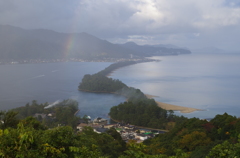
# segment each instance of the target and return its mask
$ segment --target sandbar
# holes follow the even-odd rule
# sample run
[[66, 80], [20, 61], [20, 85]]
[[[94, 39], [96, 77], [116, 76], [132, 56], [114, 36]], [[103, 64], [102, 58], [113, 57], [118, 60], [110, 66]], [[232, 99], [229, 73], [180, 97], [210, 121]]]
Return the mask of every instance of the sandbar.
[[[157, 101], [156, 100], [157, 105], [162, 108], [166, 110], [180, 111], [182, 113], [190, 113], [196, 111], [201, 111], [203, 110], [194, 108], [179, 106], [170, 104]], [[147, 94], [144, 95], [146, 96], [151, 99], [151, 98], [158, 97], [158, 96], [151, 95]]]

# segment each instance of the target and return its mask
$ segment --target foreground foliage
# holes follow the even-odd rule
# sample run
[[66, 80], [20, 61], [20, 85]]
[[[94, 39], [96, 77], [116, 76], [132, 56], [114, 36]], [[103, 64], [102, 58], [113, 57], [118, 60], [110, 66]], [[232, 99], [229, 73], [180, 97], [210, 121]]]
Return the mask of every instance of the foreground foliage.
[[106, 133], [99, 134], [94, 132], [91, 127], [85, 127], [81, 133], [75, 131], [75, 129], [70, 126], [61, 126], [52, 128], [48, 128], [41, 122], [36, 119], [38, 118], [29, 117], [19, 120], [15, 111], [8, 111], [6, 112], [1, 112], [1, 119], [6, 121], [6, 125], [2, 121], [0, 128], [0, 157], [5, 158], [10, 158], [14, 157], [23, 158], [42, 158], [46, 157], [73, 158], [93, 158], [97, 157], [112, 158], [120, 157], [121, 158], [143, 158], [200, 158], [205, 157], [209, 158], [222, 157], [239, 157], [240, 153], [240, 127], [239, 129], [240, 119], [237, 118], [228, 114], [218, 115], [209, 122], [205, 120], [201, 120], [196, 118], [186, 119], [184, 121], [180, 122], [169, 132], [164, 134], [160, 134], [153, 138], [147, 140], [142, 143], [136, 143], [136, 141], [130, 140], [127, 144], [123, 141], [119, 133], [113, 128], [109, 129]]
[[162, 149], [162, 153], [170, 156], [176, 154], [174, 151], [177, 149], [181, 149], [185, 153], [187, 153], [189, 158], [202, 158], [207, 156], [209, 157], [238, 157], [240, 154], [239, 141], [238, 136], [240, 132], [240, 128], [239, 127], [240, 123], [240, 119], [237, 118], [226, 113], [222, 115], [216, 115], [213, 119], [209, 121], [205, 120], [201, 120], [197, 118], [186, 119], [184, 122], [178, 124], [169, 132], [151, 139], [145, 141], [144, 144], [150, 147], [149, 153], [154, 154], [160, 149]]
[[15, 114], [17, 119], [23, 119], [30, 116], [36, 117], [38, 121], [42, 122], [44, 126], [51, 128], [54, 127], [61, 125], [66, 125], [70, 126], [74, 128], [78, 124], [80, 117], [74, 114], [78, 111], [78, 102], [74, 100], [70, 99], [59, 102], [58, 102], [54, 104], [50, 104], [50, 106], [48, 103], [42, 104], [38, 104], [37, 101], [33, 100], [31, 104], [27, 103], [25, 106], [16, 108], [11, 110], [11, 115]]

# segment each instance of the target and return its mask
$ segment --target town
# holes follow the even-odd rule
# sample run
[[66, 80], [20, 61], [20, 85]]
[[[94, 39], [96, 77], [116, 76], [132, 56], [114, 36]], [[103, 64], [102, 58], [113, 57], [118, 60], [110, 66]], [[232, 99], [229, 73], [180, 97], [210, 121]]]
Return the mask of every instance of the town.
[[120, 122], [112, 124], [108, 124], [108, 120], [99, 117], [92, 120], [90, 116], [88, 116], [83, 119], [80, 120], [80, 122], [77, 127], [77, 129], [80, 133], [82, 131], [84, 127], [92, 127], [95, 132], [100, 134], [105, 132], [111, 128], [114, 128], [121, 136], [123, 140], [127, 142], [129, 140], [136, 140], [137, 143], [140, 143], [147, 139], [152, 138], [159, 134], [163, 134], [163, 133], [167, 132], [167, 130], [153, 129], [151, 129], [143, 127], [141, 128], [137, 126], [131, 125], [127, 123], [120, 123]]
[[50, 63], [67, 62], [113, 62], [130, 61], [137, 61], [142, 59], [143, 58], [139, 58], [133, 57], [135, 58], [130, 57], [132, 58], [106, 58], [98, 59], [100, 58], [94, 59], [87, 59], [77, 58], [61, 59], [26, 59], [22, 60], [18, 59], [18, 60], [11, 59], [7, 60], [5, 59], [0, 60], [0, 65], [3, 65], [8, 64], [6, 65], [13, 64], [28, 64], [45, 63]]

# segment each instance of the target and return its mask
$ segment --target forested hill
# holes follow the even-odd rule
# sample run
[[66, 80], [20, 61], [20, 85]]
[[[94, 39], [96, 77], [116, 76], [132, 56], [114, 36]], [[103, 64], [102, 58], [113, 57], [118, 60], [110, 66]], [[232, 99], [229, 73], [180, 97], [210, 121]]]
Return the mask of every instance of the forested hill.
[[[84, 75], [84, 76], [81, 83], [79, 84], [78, 89], [82, 91], [97, 92], [113, 93], [117, 93], [122, 95], [126, 94], [127, 89], [129, 89], [129, 91], [132, 91], [123, 83], [119, 80], [118, 79], [114, 79], [107, 77], [106, 76], [113, 71], [119, 68], [126, 66], [143, 62], [148, 62], [157, 61], [159, 60], [143, 59], [142, 60], [132, 61], [127, 61], [114, 63], [109, 66], [103, 70], [97, 73], [92, 75], [88, 74]], [[124, 87], [124, 91], [123, 89]]]
[[111, 78], [109, 78], [101, 74], [95, 74], [91, 75], [87, 74], [83, 77], [82, 81], [79, 86], [78, 85], [79, 90], [84, 91], [94, 92], [109, 93], [113, 93], [122, 88], [126, 87], [126, 85], [120, 81], [119, 80], [115, 80]]
[[170, 156], [174, 155], [179, 151], [179, 157], [184, 158], [240, 158], [240, 119], [225, 113], [221, 115], [216, 115], [213, 119], [209, 121], [205, 120], [201, 120], [197, 118], [193, 118], [187, 119], [183, 122], [178, 124], [169, 132], [151, 139], [145, 141], [144, 144], [152, 148], [148, 150], [153, 154], [160, 153]]

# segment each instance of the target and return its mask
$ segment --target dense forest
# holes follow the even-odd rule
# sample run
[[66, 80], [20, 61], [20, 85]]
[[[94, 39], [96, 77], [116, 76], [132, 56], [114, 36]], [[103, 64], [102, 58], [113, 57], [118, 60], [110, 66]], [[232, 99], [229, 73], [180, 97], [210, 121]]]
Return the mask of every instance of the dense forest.
[[178, 150], [185, 152], [186, 156], [192, 158], [202, 158], [207, 156], [213, 158], [217, 158], [222, 157], [226, 158], [233, 157], [240, 157], [240, 145], [239, 141], [240, 139], [239, 135], [240, 131], [240, 119], [225, 113], [222, 115], [216, 115], [213, 119], [209, 121], [205, 120], [201, 120], [197, 118], [186, 119], [185, 121], [177, 124], [170, 132], [163, 134], [151, 139], [145, 141], [144, 144], [151, 147], [151, 151], [148, 151], [152, 154], [163, 153], [167, 155], [175, 155], [175, 151]]
[[16, 118], [19, 119], [23, 119], [32, 116], [42, 123], [45, 127], [50, 128], [58, 126], [67, 125], [72, 127], [75, 128], [78, 123], [80, 118], [74, 114], [78, 111], [78, 102], [74, 100], [70, 99], [59, 102], [52, 104], [44, 103], [46, 104], [38, 104], [37, 101], [33, 100], [31, 104], [27, 103], [25, 106], [16, 108], [11, 110], [14, 113], [16, 113]]
[[240, 154], [240, 127], [240, 119], [227, 114], [219, 115], [215, 116], [211, 121], [201, 120], [197, 118], [186, 119], [177, 123], [173, 129], [166, 133], [157, 135], [156, 137], [146, 140], [142, 143], [137, 143], [133, 139], [126, 142], [123, 141], [119, 133], [113, 128], [111, 128], [104, 133], [99, 134], [93, 131], [92, 127], [85, 127], [82, 132], [76, 132], [76, 128], [66, 125], [57, 126], [50, 128], [36, 118], [31, 116], [19, 120], [18, 113], [15, 111], [11, 110], [9, 111], [1, 111], [0, 114], [1, 121], [0, 126], [0, 157], [5, 158], [11, 158], [15, 157], [24, 158], [54, 158], [94, 158], [98, 157], [105, 158], [179, 158], [238, 158]]
[[[0, 157], [3, 158], [94, 158], [98, 157], [111, 158], [119, 157], [126, 149], [126, 143], [122, 140], [120, 135], [113, 129], [108, 130], [106, 133], [100, 134], [94, 132], [92, 128], [87, 127], [80, 133], [76, 133], [72, 127], [68, 126], [61, 126], [49, 129], [45, 128], [45, 126], [35, 118], [31, 117], [28, 117], [24, 119], [16, 121], [17, 119], [15, 117], [10, 119], [15, 121], [15, 122], [6, 128], [1, 127], [0, 132]], [[7, 117], [11, 113], [6, 113], [1, 117]]]
[[88, 75], [84, 75], [84, 76], [81, 83], [78, 88], [79, 88], [79, 90], [83, 91], [98, 92], [113, 93], [120, 89], [127, 86], [125, 84], [118, 80], [112, 79], [100, 74], [95, 74], [91, 75], [87, 74]]
[[157, 105], [153, 99], [140, 99], [140, 100], [132, 102], [130, 101], [122, 103], [117, 106], [113, 106], [110, 110], [109, 114], [112, 119], [117, 120], [120, 122], [123, 122], [139, 126], [149, 127], [152, 128], [165, 129], [169, 130], [173, 128], [176, 123], [179, 123], [184, 121], [188, 118], [186, 118], [182, 116], [181, 117], [174, 115], [172, 110], [165, 110], [157, 106]]

